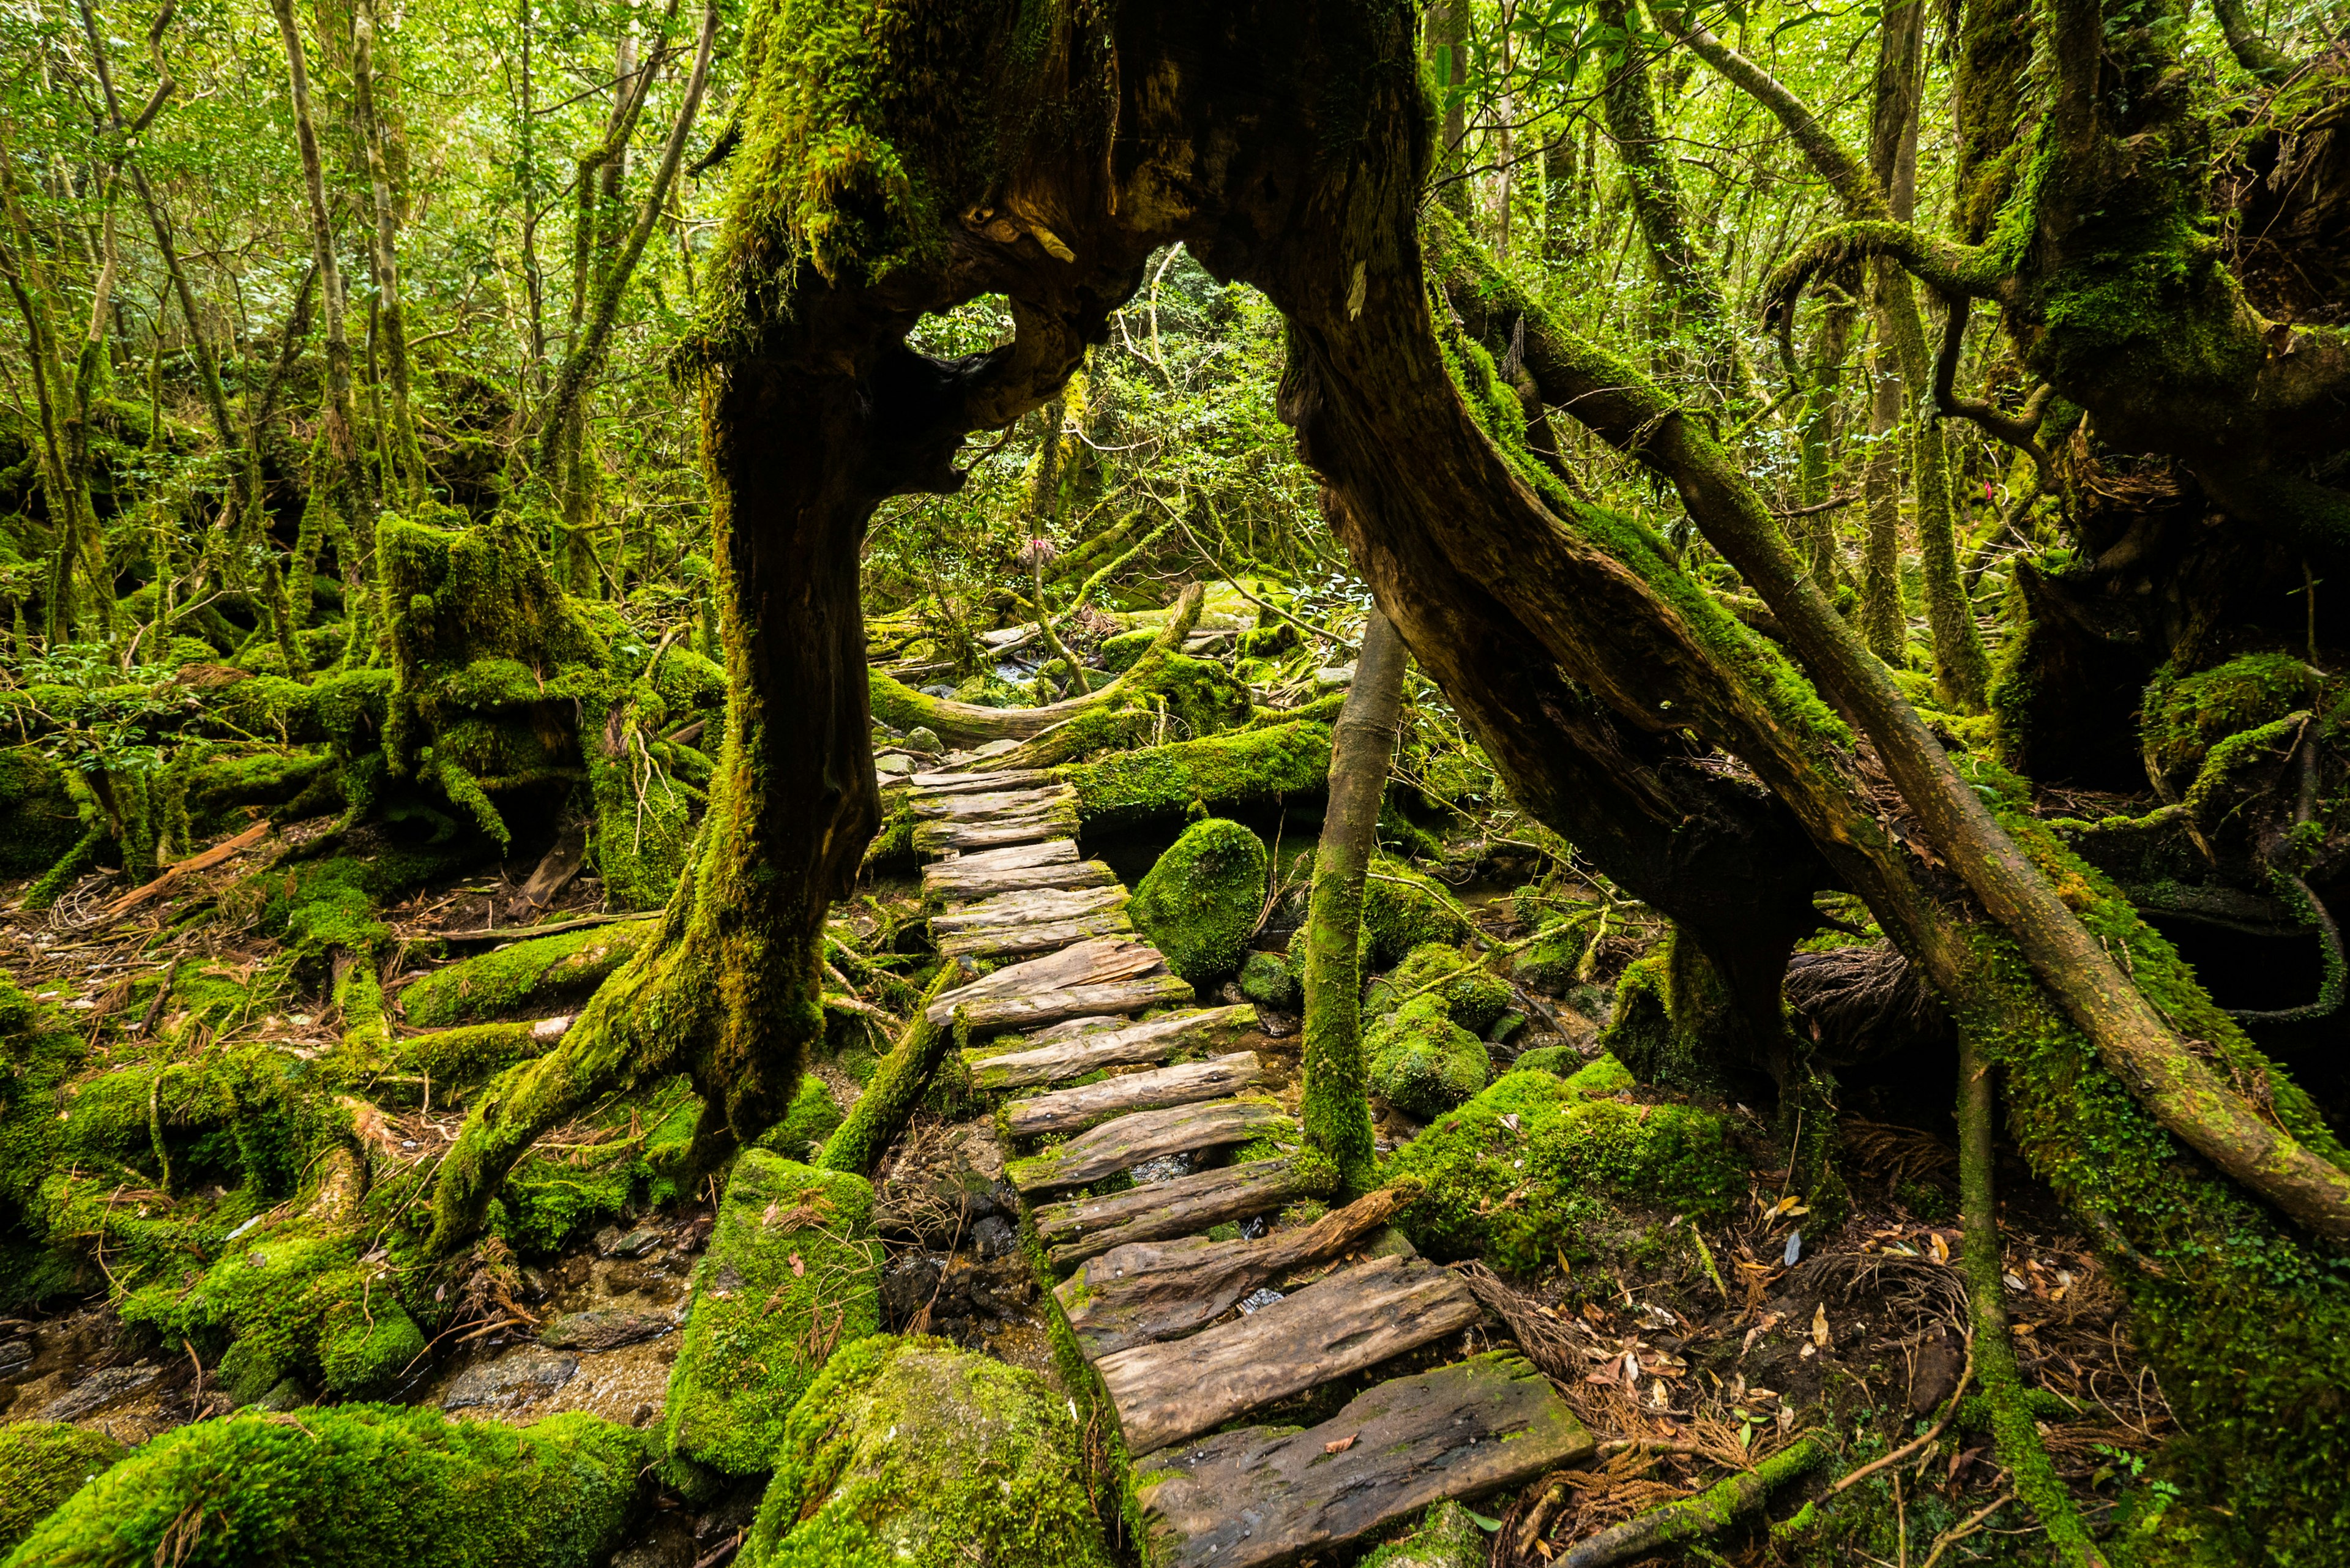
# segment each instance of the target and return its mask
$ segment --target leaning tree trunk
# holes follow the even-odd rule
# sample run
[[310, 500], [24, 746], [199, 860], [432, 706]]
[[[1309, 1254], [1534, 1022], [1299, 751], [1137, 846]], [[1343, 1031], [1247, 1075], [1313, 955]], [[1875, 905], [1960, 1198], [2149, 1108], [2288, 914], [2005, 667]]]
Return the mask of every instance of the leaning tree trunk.
[[1307, 1142], [1336, 1163], [1341, 1192], [1350, 1196], [1373, 1187], [1373, 1139], [1361, 1046], [1359, 940], [1365, 888], [1386, 784], [1396, 742], [1408, 651], [1387, 617], [1374, 605], [1367, 615], [1353, 681], [1335, 727], [1326, 809], [1315, 860], [1309, 904], [1305, 969], [1304, 1079], [1300, 1117]]

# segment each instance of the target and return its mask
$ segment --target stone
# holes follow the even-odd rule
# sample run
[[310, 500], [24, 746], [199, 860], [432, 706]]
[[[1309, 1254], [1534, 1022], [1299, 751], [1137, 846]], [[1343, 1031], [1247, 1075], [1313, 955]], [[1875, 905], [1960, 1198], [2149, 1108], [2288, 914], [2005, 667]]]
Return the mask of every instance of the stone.
[[100, 1368], [79, 1380], [68, 1392], [53, 1400], [38, 1413], [37, 1418], [44, 1421], [71, 1421], [84, 1418], [132, 1397], [161, 1377], [162, 1369], [151, 1362], [141, 1362], [134, 1365]]
[[528, 1344], [465, 1370], [451, 1382], [440, 1403], [447, 1410], [481, 1407], [511, 1408], [539, 1397], [567, 1382], [578, 1370], [577, 1355]]
[[879, 753], [874, 758], [877, 774], [889, 777], [910, 776], [916, 771], [917, 765], [912, 758], [903, 753], [892, 751]]
[[676, 1324], [667, 1314], [608, 1308], [563, 1314], [551, 1320], [540, 1330], [539, 1344], [551, 1347], [595, 1352], [605, 1351], [660, 1335], [671, 1330]]
[[665, 1239], [662, 1231], [649, 1228], [636, 1228], [623, 1234], [614, 1226], [607, 1226], [597, 1233], [596, 1243], [598, 1253], [604, 1257], [629, 1259], [641, 1258], [658, 1248]]

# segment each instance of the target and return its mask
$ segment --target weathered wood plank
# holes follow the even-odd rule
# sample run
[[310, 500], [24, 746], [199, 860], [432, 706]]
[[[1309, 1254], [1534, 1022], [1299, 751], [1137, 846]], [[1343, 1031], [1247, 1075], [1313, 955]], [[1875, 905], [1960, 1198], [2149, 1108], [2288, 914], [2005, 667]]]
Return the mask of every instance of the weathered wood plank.
[[1008, 893], [963, 905], [951, 912], [931, 918], [931, 929], [935, 936], [993, 927], [1016, 927], [1074, 919], [1094, 913], [1119, 909], [1128, 902], [1132, 895], [1121, 886], [1111, 886], [1079, 890], [1037, 889]]
[[1137, 1112], [1101, 1126], [1034, 1157], [1008, 1162], [1005, 1174], [1024, 1198], [1084, 1185], [1151, 1159], [1245, 1142], [1257, 1136], [1293, 1130], [1295, 1124], [1273, 1102], [1261, 1100], [1228, 1100]]
[[1236, 1094], [1256, 1083], [1262, 1066], [1254, 1052], [1243, 1052], [1116, 1078], [1013, 1102], [1003, 1109], [1004, 1129], [1015, 1137], [1072, 1133], [1128, 1112], [1191, 1104]]
[[1026, 996], [1073, 987], [1096, 985], [1143, 976], [1161, 968], [1164, 957], [1151, 945], [1138, 939], [1108, 937], [1076, 944], [1050, 955], [1005, 967], [978, 980], [941, 994], [926, 1012], [933, 1025], [951, 1023], [955, 1008], [982, 1001]]
[[1090, 1359], [1191, 1333], [1220, 1317], [1250, 1292], [1297, 1269], [1336, 1257], [1384, 1224], [1405, 1204], [1404, 1196], [1391, 1189], [1372, 1192], [1308, 1225], [1251, 1241], [1211, 1241], [1202, 1236], [1121, 1245], [1091, 1261], [1056, 1288], [1070, 1327]]
[[1069, 1080], [1110, 1066], [1158, 1063], [1179, 1049], [1228, 1046], [1259, 1028], [1253, 1006], [1243, 1004], [1166, 1014], [1137, 1023], [1121, 1020], [1076, 1019], [1035, 1033], [1010, 1050], [966, 1051], [974, 1086], [988, 1089], [1025, 1087]]
[[938, 940], [938, 952], [947, 957], [994, 958], [1048, 952], [1084, 940], [1132, 931], [1134, 923], [1122, 909], [1113, 909], [1073, 919], [1024, 926], [995, 926], [949, 934]]
[[1225, 1432], [1141, 1461], [1136, 1468], [1137, 1496], [1148, 1530], [1147, 1560], [1153, 1568], [1259, 1568], [1356, 1542], [1446, 1499], [1470, 1499], [1529, 1480], [1592, 1455], [1596, 1442], [1537, 1370], [1514, 1353], [1496, 1351], [1434, 1370], [1384, 1382], [1357, 1397], [1329, 1421], [1309, 1429], [1257, 1427]]
[[997, 871], [1075, 861], [1079, 857], [1074, 838], [1027, 844], [960, 855], [941, 864], [945, 867], [965, 871]]
[[1035, 815], [985, 818], [975, 822], [949, 820], [918, 822], [911, 836], [912, 847], [920, 853], [935, 854], [950, 850], [980, 849], [1069, 836], [1077, 826], [1074, 801], [1046, 808]]
[[1065, 784], [1035, 789], [940, 794], [914, 793], [908, 801], [908, 810], [918, 818], [946, 818], [968, 820], [1031, 816], [1065, 805], [1075, 807], [1076, 790]]
[[911, 774], [908, 782], [914, 793], [931, 794], [973, 793], [1021, 787], [1045, 783], [1053, 776], [1047, 769], [1010, 769], [982, 772], [931, 771]]
[[1118, 1412], [1130, 1453], [1143, 1455], [1207, 1432], [1249, 1411], [1384, 1361], [1477, 1323], [1482, 1313], [1467, 1286], [1448, 1270], [1416, 1257], [1383, 1257], [1343, 1269], [1240, 1320], [1181, 1339], [1143, 1345], [1108, 1355], [1095, 1364]]
[[[1044, 889], [1076, 889], [1115, 885], [1118, 879], [1111, 867], [1100, 861], [1068, 862], [990, 872], [962, 873], [952, 870], [962, 863], [953, 859], [931, 862], [925, 869], [924, 895], [937, 903], [951, 905], [965, 899], [978, 899], [1015, 891]], [[1066, 839], [1045, 842], [1068, 843]]]
[[1029, 1028], [1070, 1017], [1108, 1012], [1128, 1012], [1191, 1002], [1195, 998], [1190, 983], [1172, 974], [1159, 974], [1106, 983], [1077, 985], [1020, 997], [982, 999], [960, 1005], [973, 1035]]
[[1289, 1158], [1274, 1158], [1215, 1168], [1101, 1197], [1034, 1207], [1031, 1212], [1040, 1240], [1048, 1247], [1048, 1261], [1055, 1267], [1067, 1267], [1124, 1244], [1174, 1237], [1273, 1210], [1298, 1198], [1316, 1195], [1321, 1187]]

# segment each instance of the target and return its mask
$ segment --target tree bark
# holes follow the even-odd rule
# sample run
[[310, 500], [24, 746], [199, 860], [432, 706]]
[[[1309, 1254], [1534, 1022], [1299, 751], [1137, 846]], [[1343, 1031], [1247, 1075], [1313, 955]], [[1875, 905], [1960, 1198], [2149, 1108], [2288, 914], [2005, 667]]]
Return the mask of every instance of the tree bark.
[[427, 479], [425, 461], [412, 414], [410, 357], [398, 264], [399, 221], [384, 146], [385, 132], [376, 98], [374, 0], [359, 0], [354, 22], [353, 78], [356, 129], [362, 143], [375, 218], [369, 252], [372, 275], [380, 310], [379, 326], [389, 391], [389, 470], [384, 476], [389, 493], [405, 505], [423, 499]]
[[1353, 680], [1335, 727], [1327, 805], [1315, 860], [1306, 929], [1302, 1122], [1306, 1141], [1336, 1162], [1342, 1193], [1351, 1196], [1373, 1186], [1373, 1140], [1360, 1037], [1359, 933], [1367, 875], [1396, 741], [1409, 652], [1388, 619], [1375, 604], [1367, 610]]

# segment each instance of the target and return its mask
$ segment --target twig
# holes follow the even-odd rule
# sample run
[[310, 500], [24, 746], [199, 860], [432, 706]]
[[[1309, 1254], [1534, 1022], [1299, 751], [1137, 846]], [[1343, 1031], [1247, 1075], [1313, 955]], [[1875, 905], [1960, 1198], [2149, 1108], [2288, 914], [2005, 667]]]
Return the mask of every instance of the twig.
[[1842, 1492], [1876, 1471], [1898, 1463], [1937, 1439], [1954, 1416], [1973, 1373], [1972, 1338], [1970, 1334], [1966, 1359], [1959, 1381], [1950, 1397], [1944, 1415], [1927, 1432], [1865, 1466], [1858, 1468], [1832, 1483], [1830, 1492]]

